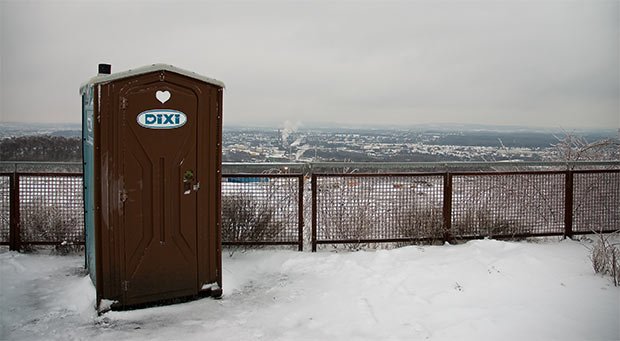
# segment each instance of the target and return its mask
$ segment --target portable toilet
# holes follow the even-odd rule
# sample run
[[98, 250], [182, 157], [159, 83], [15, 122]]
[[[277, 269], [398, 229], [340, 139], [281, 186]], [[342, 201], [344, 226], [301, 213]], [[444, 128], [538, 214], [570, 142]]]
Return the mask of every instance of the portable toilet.
[[123, 307], [164, 300], [205, 294], [221, 297], [221, 215], [220, 211], [222, 114], [223, 83], [170, 65], [156, 64], [110, 75], [110, 65], [101, 64], [99, 74], [81, 86], [83, 126], [86, 267], [96, 288], [98, 305], [104, 299], [114, 302], [113, 307]]

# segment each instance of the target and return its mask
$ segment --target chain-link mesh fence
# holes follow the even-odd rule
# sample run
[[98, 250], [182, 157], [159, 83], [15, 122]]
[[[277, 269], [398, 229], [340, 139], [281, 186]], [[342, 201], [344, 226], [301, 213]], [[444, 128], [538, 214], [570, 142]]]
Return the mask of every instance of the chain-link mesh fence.
[[[303, 211], [312, 209], [312, 231], [313, 248], [318, 244], [344, 243], [357, 247], [360, 243], [426, 241], [442, 241], [448, 238], [464, 239], [486, 237], [520, 237], [550, 235], [567, 235], [620, 230], [620, 170], [528, 172], [348, 174], [313, 174], [312, 200], [304, 204], [303, 194], [304, 176], [299, 174], [228, 174], [222, 176], [222, 241], [227, 245], [273, 244], [303, 245]], [[83, 243], [83, 217], [82, 178], [80, 174], [4, 174], [0, 175], [0, 243], [6, 244], [14, 240], [10, 231], [21, 230], [18, 241], [25, 244]], [[11, 204], [16, 192], [18, 196], [18, 229], [12, 228]], [[11, 189], [11, 176], [15, 176], [19, 187]]]
[[355, 247], [357, 243], [388, 241], [400, 241], [424, 239], [441, 239], [443, 235], [442, 227], [443, 183], [443, 175], [381, 174], [368, 174], [362, 175], [352, 174], [314, 176], [313, 196], [315, 201], [314, 234], [316, 243], [343, 243]]
[[35, 174], [18, 176], [20, 203], [19, 207], [21, 239], [22, 243], [30, 244], [39, 243], [84, 243], [84, 219], [82, 178], [80, 174]]
[[301, 246], [303, 242], [302, 236], [303, 220], [303, 175], [275, 174], [259, 174], [247, 175], [237, 174], [235, 175], [222, 175], [222, 238], [223, 244], [232, 245], [267, 244], [292, 244]]
[[574, 173], [573, 184], [573, 224], [572, 228], [575, 233], [604, 232], [608, 232], [620, 230], [620, 171], [586, 172], [579, 171]]
[[313, 174], [313, 249], [319, 244], [343, 244], [355, 247], [361, 243], [469, 239], [486, 237], [503, 238], [519, 238], [535, 236], [568, 235], [596, 232], [608, 232], [620, 230], [620, 170], [594, 170], [590, 171], [543, 171], [413, 174]]
[[564, 233], [565, 227], [564, 215], [565, 199], [565, 173], [535, 173], [523, 172], [515, 173], [456, 174], [452, 176], [452, 205], [451, 218], [452, 224], [451, 235], [456, 238], [489, 237], [508, 237], [538, 235], [551, 235]]
[[0, 177], [0, 244], [9, 244], [10, 222], [10, 175], [1, 174]]

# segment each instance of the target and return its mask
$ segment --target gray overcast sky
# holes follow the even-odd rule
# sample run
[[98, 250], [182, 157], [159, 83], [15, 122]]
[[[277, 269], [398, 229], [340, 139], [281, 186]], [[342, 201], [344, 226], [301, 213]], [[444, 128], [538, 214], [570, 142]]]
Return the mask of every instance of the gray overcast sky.
[[114, 72], [154, 63], [167, 63], [226, 82], [224, 113], [225, 125], [282, 125], [282, 122], [404, 125], [422, 123], [464, 123], [541, 126], [564, 128], [620, 128], [620, 1], [459, 1], [347, 2], [325, 1], [300, 2], [120, 1], [0, 1], [0, 115], [1, 122], [80, 122], [79, 84], [95, 75], [98, 62], [112, 63]]

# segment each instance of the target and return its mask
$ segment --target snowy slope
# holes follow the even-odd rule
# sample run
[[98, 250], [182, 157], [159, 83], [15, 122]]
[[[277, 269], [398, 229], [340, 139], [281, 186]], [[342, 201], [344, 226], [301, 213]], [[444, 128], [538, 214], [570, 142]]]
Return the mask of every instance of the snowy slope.
[[609, 279], [593, 274], [585, 242], [570, 241], [535, 243], [517, 243], [483, 240], [459, 245], [412, 247], [380, 251], [299, 253], [291, 251], [251, 251], [224, 258], [224, 297], [220, 300], [204, 299], [177, 305], [122, 312], [111, 312], [97, 318], [91, 306], [94, 302], [94, 289], [80, 269], [83, 260], [80, 256], [55, 257], [7, 252], [0, 254], [1, 294], [0, 299], [2, 328], [0, 339], [40, 340], [44, 339], [151, 340], [488, 340], [620, 340], [620, 288], [613, 287]]

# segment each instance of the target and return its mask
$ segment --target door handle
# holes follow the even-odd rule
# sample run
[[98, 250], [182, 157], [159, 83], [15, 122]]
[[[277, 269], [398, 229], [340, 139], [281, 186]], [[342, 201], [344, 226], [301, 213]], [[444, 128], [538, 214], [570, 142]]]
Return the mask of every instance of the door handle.
[[193, 170], [186, 170], [183, 176], [183, 180], [185, 183], [192, 182], [194, 179], [194, 175]]
[[193, 170], [188, 170], [184, 172], [183, 177], [183, 193], [186, 195], [191, 194], [192, 189], [196, 187], [195, 183], [193, 186], [194, 176]]

